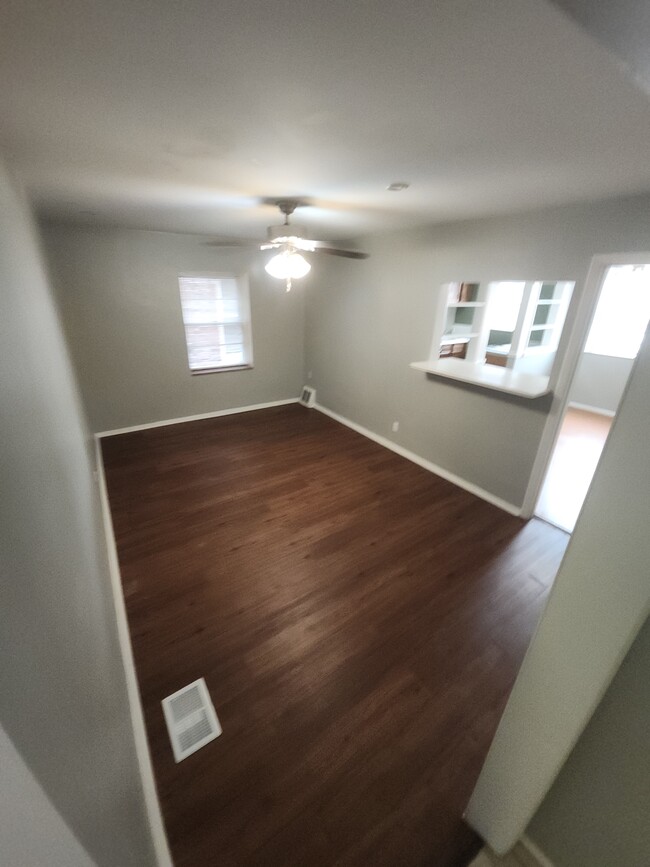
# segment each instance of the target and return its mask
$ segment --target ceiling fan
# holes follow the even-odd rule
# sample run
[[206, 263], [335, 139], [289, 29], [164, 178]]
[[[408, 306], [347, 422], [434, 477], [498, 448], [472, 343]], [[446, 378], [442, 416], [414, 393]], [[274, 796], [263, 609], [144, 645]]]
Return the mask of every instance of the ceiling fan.
[[370, 255], [362, 252], [330, 246], [327, 242], [306, 239], [304, 228], [290, 223], [289, 218], [303, 202], [295, 199], [278, 199], [273, 202], [285, 217], [283, 225], [268, 226], [268, 240], [261, 243], [252, 242], [220, 241], [208, 242], [208, 246], [226, 247], [231, 246], [247, 246], [263, 250], [278, 250], [277, 254], [270, 259], [265, 266], [265, 270], [272, 276], [286, 281], [286, 291], [290, 291], [293, 279], [304, 277], [311, 270], [311, 264], [301, 253], [313, 253], [333, 255], [353, 259], [366, 259]]

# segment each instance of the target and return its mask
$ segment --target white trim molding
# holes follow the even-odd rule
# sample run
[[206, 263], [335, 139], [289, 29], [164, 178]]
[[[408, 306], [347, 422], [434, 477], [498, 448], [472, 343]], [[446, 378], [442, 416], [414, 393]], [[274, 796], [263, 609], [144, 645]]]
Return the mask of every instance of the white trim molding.
[[218, 417], [276, 407], [300, 402], [299, 397], [240, 407], [237, 407], [184, 417], [174, 418], [109, 430], [94, 433], [96, 437], [100, 438], [135, 432], [160, 427]]
[[131, 720], [139, 769], [146, 809], [158, 867], [173, 867], [157, 792], [147, 737], [131, 643], [117, 553], [107, 490], [99, 436], [95, 434], [95, 460], [102, 518], [106, 542], [111, 588], [117, 624], [119, 646], [125, 675]]
[[548, 857], [528, 836], [524, 834], [519, 841], [518, 846], [525, 850], [529, 858], [530, 867], [556, 867]]
[[486, 846], [471, 863], [468, 867], [554, 867], [553, 863], [547, 857], [529, 838], [524, 835], [506, 855], [499, 856]]
[[476, 485], [420, 456], [413, 452], [329, 409], [316, 402], [313, 408], [327, 416], [423, 468], [514, 516], [520, 516], [521, 512], [520, 508], [496, 496]]

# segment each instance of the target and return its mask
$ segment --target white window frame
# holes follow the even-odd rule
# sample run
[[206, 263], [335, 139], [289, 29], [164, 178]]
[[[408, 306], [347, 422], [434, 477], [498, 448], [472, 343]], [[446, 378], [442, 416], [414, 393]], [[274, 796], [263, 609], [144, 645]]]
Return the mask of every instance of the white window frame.
[[[250, 293], [248, 277], [247, 273], [219, 272], [202, 272], [183, 272], [178, 274], [178, 295], [181, 312], [181, 319], [189, 369], [191, 375], [200, 375], [252, 369], [254, 365], [253, 360], [253, 347], [250, 302]], [[242, 327], [244, 358], [244, 363], [213, 365], [198, 368], [190, 366], [189, 349], [186, 328], [189, 323], [185, 323], [185, 312], [183, 308], [181, 293], [181, 280], [199, 278], [210, 280], [228, 279], [236, 281], [239, 312], [240, 317], [238, 321]]]
[[[649, 316], [645, 316], [640, 321], [638, 317], [638, 307], [633, 316], [636, 299], [622, 295], [629, 287], [609, 284], [610, 277], [614, 269], [630, 267], [634, 270], [642, 266], [631, 264], [629, 266], [611, 265], [606, 270], [598, 296], [584, 348], [584, 353], [593, 355], [630, 360], [635, 360], [646, 333]], [[644, 312], [650, 309], [650, 290], [648, 286], [648, 277], [644, 274], [643, 280], [646, 284], [641, 291], [645, 297], [641, 303], [645, 304]], [[616, 322], [616, 316], [620, 314], [625, 304], [628, 308], [626, 317], [633, 326], [624, 321]], [[616, 311], [608, 311], [606, 304], [613, 301]], [[616, 328], [618, 324], [619, 328], [618, 334]]]

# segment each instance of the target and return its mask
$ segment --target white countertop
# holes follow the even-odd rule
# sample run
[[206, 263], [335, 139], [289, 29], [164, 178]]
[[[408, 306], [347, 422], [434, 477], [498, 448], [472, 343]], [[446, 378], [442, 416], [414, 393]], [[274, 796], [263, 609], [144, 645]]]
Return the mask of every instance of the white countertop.
[[435, 375], [467, 383], [484, 388], [511, 394], [530, 399], [542, 396], [549, 392], [549, 377], [524, 373], [493, 365], [474, 363], [459, 359], [446, 358], [433, 361], [415, 362], [410, 363], [411, 368]]

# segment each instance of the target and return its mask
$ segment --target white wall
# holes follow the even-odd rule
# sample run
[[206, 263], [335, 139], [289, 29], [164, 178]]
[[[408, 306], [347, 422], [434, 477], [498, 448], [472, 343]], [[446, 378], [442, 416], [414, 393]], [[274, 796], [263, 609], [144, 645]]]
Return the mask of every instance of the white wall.
[[632, 359], [620, 358], [589, 353], [582, 353], [569, 393], [569, 401], [610, 412], [616, 412], [625, 388], [633, 363]]
[[[549, 400], [528, 401], [468, 387], [409, 369], [409, 362], [428, 359], [433, 327], [434, 296], [441, 283], [453, 280], [484, 281], [500, 279], [575, 279], [574, 301], [578, 301], [594, 254], [645, 250], [650, 232], [650, 197], [637, 197], [528, 213], [358, 239], [357, 245], [371, 253], [371, 258], [360, 263], [340, 260], [317, 263], [309, 289], [307, 316], [307, 364], [321, 404], [514, 505], [521, 507], [549, 408]], [[571, 328], [575, 306], [572, 302], [564, 334]], [[394, 420], [401, 422], [398, 435], [390, 431]]]
[[647, 459], [647, 430], [650, 419], [650, 340], [646, 339], [637, 359], [615, 421], [544, 612], [517, 679], [467, 810], [468, 821], [498, 853], [507, 851], [522, 834], [595, 709], [650, 610], [648, 507], [650, 463]]
[[558, 867], [638, 867], [647, 862], [650, 851], [650, 753], [649, 744], [650, 720], [650, 619], [642, 629], [595, 713], [528, 828], [526, 833]]
[[[297, 397], [303, 382], [304, 286], [297, 283], [289, 294], [281, 281], [268, 277], [263, 270], [263, 256], [234, 248], [220, 249], [205, 246], [206, 237], [130, 230], [95, 229], [62, 225], [43, 226], [44, 244], [90, 424], [95, 432], [243, 406]], [[192, 376], [189, 372], [179, 296], [178, 273], [212, 273], [221, 271], [238, 273], [249, 271], [255, 369]]]
[[97, 867], [74, 836], [23, 761], [0, 725], [0, 777], [2, 789], [0, 800], [0, 863], [9, 867]]
[[[99, 509], [97, 487], [93, 478], [92, 445], [80, 404], [75, 379], [25, 201], [0, 164], [0, 400], [2, 424], [0, 474], [0, 722], [49, 801], [92, 859], [104, 867], [145, 867], [156, 864], [138, 770]], [[41, 867], [28, 859], [21, 867]], [[21, 861], [2, 861], [3, 865], [14, 867]]]

